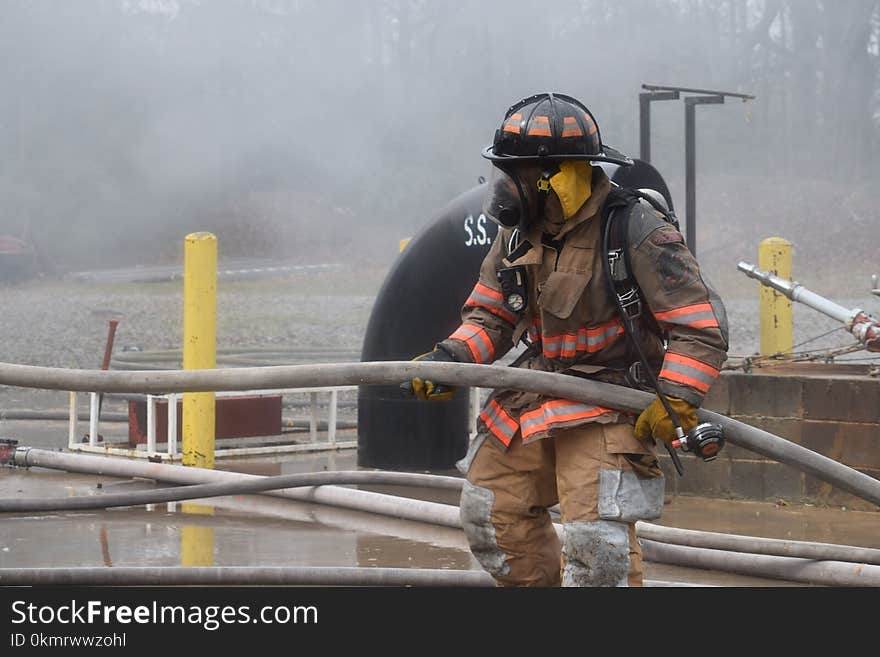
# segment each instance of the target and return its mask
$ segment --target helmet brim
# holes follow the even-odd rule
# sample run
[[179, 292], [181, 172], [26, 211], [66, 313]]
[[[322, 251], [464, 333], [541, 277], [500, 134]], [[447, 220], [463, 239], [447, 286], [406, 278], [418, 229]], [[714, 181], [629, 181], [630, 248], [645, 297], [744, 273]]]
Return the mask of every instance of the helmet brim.
[[496, 155], [493, 150], [493, 146], [490, 145], [483, 149], [481, 155], [487, 159], [497, 163], [505, 162], [530, 161], [535, 162], [548, 161], [583, 160], [588, 161], [607, 162], [624, 166], [632, 166], [634, 163], [632, 159], [613, 148], [605, 145], [602, 154], [594, 155], [581, 155], [573, 154], [540, 156]]

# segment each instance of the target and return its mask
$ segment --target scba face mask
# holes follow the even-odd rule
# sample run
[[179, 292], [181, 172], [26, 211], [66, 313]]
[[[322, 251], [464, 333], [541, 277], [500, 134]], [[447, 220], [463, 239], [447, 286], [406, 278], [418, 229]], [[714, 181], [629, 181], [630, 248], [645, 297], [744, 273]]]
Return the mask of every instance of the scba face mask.
[[591, 194], [592, 168], [586, 161], [564, 161], [549, 167], [532, 166], [506, 167], [493, 166], [483, 209], [484, 214], [503, 227], [523, 229], [543, 216], [547, 198], [551, 191], [557, 195], [565, 221], [570, 218], [583, 206]]
[[542, 215], [547, 195], [550, 189], [549, 180], [552, 173], [542, 171], [540, 167], [534, 166], [500, 167], [496, 165], [492, 167], [483, 206], [483, 213], [494, 222], [504, 227], [523, 229]]

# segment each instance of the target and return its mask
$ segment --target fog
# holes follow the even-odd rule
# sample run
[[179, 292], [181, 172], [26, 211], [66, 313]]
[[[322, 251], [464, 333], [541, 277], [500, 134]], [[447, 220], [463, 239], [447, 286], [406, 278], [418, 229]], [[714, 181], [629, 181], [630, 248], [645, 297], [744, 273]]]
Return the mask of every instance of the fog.
[[[538, 91], [557, 91], [578, 97], [595, 113], [605, 142], [638, 156], [638, 95], [642, 82], [751, 93], [756, 100], [697, 108], [698, 234], [709, 270], [722, 274], [755, 252], [756, 240], [777, 234], [793, 241], [802, 264], [864, 278], [875, 266], [880, 247], [876, 166], [880, 163], [880, 4], [875, 0], [558, 0], [554, 2], [482, 0], [5, 0], [0, 6], [0, 232], [33, 239], [50, 270], [176, 261], [185, 234], [199, 229], [217, 232], [223, 255], [295, 258], [304, 261], [384, 261], [394, 256], [398, 239], [412, 235], [442, 206], [489, 172], [480, 154], [511, 103]], [[684, 214], [683, 103], [654, 103], [653, 162], [670, 183], [680, 216]]]

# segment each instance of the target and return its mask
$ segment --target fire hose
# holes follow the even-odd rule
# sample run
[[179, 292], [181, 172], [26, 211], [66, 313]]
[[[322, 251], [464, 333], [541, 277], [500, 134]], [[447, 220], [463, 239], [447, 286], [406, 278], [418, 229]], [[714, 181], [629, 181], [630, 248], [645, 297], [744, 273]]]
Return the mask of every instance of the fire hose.
[[[0, 513], [20, 513], [81, 510], [150, 504], [298, 488], [333, 485], [395, 485], [461, 492], [463, 478], [428, 474], [379, 471], [323, 471], [272, 476], [220, 477], [221, 481], [122, 493], [108, 493], [50, 498], [24, 498], [0, 500]], [[636, 524], [639, 537], [659, 542], [686, 546], [811, 559], [846, 561], [880, 565], [880, 550], [822, 543], [760, 538], [666, 527], [640, 521]], [[85, 471], [102, 458], [79, 455], [61, 455], [28, 447], [16, 447], [13, 453], [5, 457], [9, 462], [25, 467], [30, 465], [72, 468]], [[161, 478], [182, 467], [163, 465], [153, 473]], [[122, 461], [122, 469], [115, 474], [124, 474], [127, 461]], [[138, 470], [130, 470], [133, 476]]]
[[[522, 370], [500, 366], [416, 361], [391, 361], [385, 362], [259, 367], [222, 370], [134, 371], [123, 372], [65, 369], [0, 363], [0, 385], [74, 391], [144, 393], [231, 391], [374, 384], [396, 385], [400, 382], [418, 376], [449, 385], [516, 389], [638, 413], [653, 400], [652, 394], [619, 386], [556, 373]], [[701, 408], [697, 419], [722, 425], [729, 442], [803, 471], [880, 506], [880, 481], [794, 443], [746, 424]]]
[[[693, 567], [695, 558], [698, 567], [805, 582], [811, 584], [843, 586], [880, 586], [880, 566], [870, 564], [877, 559], [877, 550], [847, 546], [766, 539], [675, 529], [640, 522], [636, 525], [646, 560]], [[14, 448], [5, 452], [4, 459], [21, 466], [36, 466], [117, 476], [133, 476], [183, 484], [225, 483], [227, 495], [243, 482], [259, 482], [246, 487], [252, 492], [268, 485], [277, 485], [278, 479], [237, 473], [75, 454], [68, 454], [32, 448]], [[459, 511], [455, 506], [333, 486], [320, 486], [272, 491], [271, 495], [306, 502], [311, 502], [460, 529]], [[108, 576], [84, 572], [69, 582], [56, 572], [42, 572], [48, 569], [31, 569], [34, 573], [18, 573], [16, 569], [0, 569], [0, 582], [6, 582], [8, 577], [14, 577], [16, 583], [68, 583], [75, 581], [104, 582]], [[461, 479], [431, 476], [422, 480], [429, 485], [451, 488], [454, 481], [459, 487]], [[362, 475], [377, 475], [376, 482], [384, 480], [389, 473], [358, 472]], [[408, 475], [395, 483], [415, 481], [424, 475]], [[757, 554], [739, 551], [754, 547]], [[196, 486], [187, 486], [180, 490], [192, 492]], [[556, 524], [556, 531], [561, 534], [563, 526]], [[25, 578], [32, 575], [33, 582]]]
[[13, 586], [54, 586], [77, 585], [100, 586], [179, 586], [190, 585], [209, 586], [214, 585], [233, 586], [280, 585], [333, 586], [439, 586], [490, 587], [495, 585], [489, 573], [478, 571], [410, 568], [344, 567], [237, 567], [233, 566], [215, 567], [152, 567], [0, 568], [0, 585]]
[[[243, 368], [232, 371], [206, 370], [159, 372], [97, 372], [85, 370], [67, 370], [0, 363], [0, 384], [67, 390], [121, 392], [203, 391], [283, 388], [362, 384], [394, 384], [413, 376], [427, 377], [442, 383], [483, 387], [507, 387], [600, 404], [637, 413], [653, 398], [650, 394], [607, 384], [557, 374], [516, 370], [498, 366], [403, 361], [397, 362]], [[773, 435], [708, 411], [700, 410], [700, 419], [719, 422], [725, 426], [730, 442], [803, 470], [876, 504], [880, 498], [879, 482], [848, 467]], [[335, 505], [453, 527], [460, 526], [456, 507], [329, 486], [277, 491], [271, 494], [307, 501]], [[182, 483], [209, 483], [206, 477], [247, 478], [243, 475], [148, 463], [132, 463], [97, 457], [77, 456], [78, 459], [95, 459], [91, 471], [109, 474], [120, 466], [136, 466], [144, 471], [137, 476]], [[822, 562], [836, 573], [829, 580], [812, 571], [802, 575], [811, 583], [845, 582], [880, 584], [874, 566], [862, 565], [853, 573], [837, 562]], [[51, 461], [75, 456], [39, 450], [20, 450], [25, 461], [31, 461], [35, 451], [43, 454], [40, 465], [52, 468]], [[797, 579], [801, 570], [796, 562], [789, 561], [780, 572]], [[687, 558], [679, 562], [674, 550], [657, 559], [687, 565]], [[180, 474], [158, 476], [156, 468], [175, 468]]]
[[779, 292], [792, 301], [799, 302], [823, 314], [844, 324], [845, 328], [870, 352], [880, 352], [880, 321], [860, 308], [846, 308], [808, 289], [798, 282], [779, 277], [770, 272], [760, 270], [755, 265], [740, 261], [736, 267], [748, 276], [757, 280], [762, 284]]

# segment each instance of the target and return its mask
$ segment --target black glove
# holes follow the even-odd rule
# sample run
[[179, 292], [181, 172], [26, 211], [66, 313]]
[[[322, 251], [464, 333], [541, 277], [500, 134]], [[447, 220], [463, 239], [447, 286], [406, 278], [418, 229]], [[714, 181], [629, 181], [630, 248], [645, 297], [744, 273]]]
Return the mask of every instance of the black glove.
[[[451, 398], [454, 394], [454, 388], [441, 384], [437, 384], [432, 381], [419, 377], [415, 377], [410, 381], [400, 385], [403, 390], [421, 400], [446, 400]], [[442, 347], [437, 346], [433, 351], [415, 357], [412, 361], [456, 362], [454, 356], [448, 351]]]

